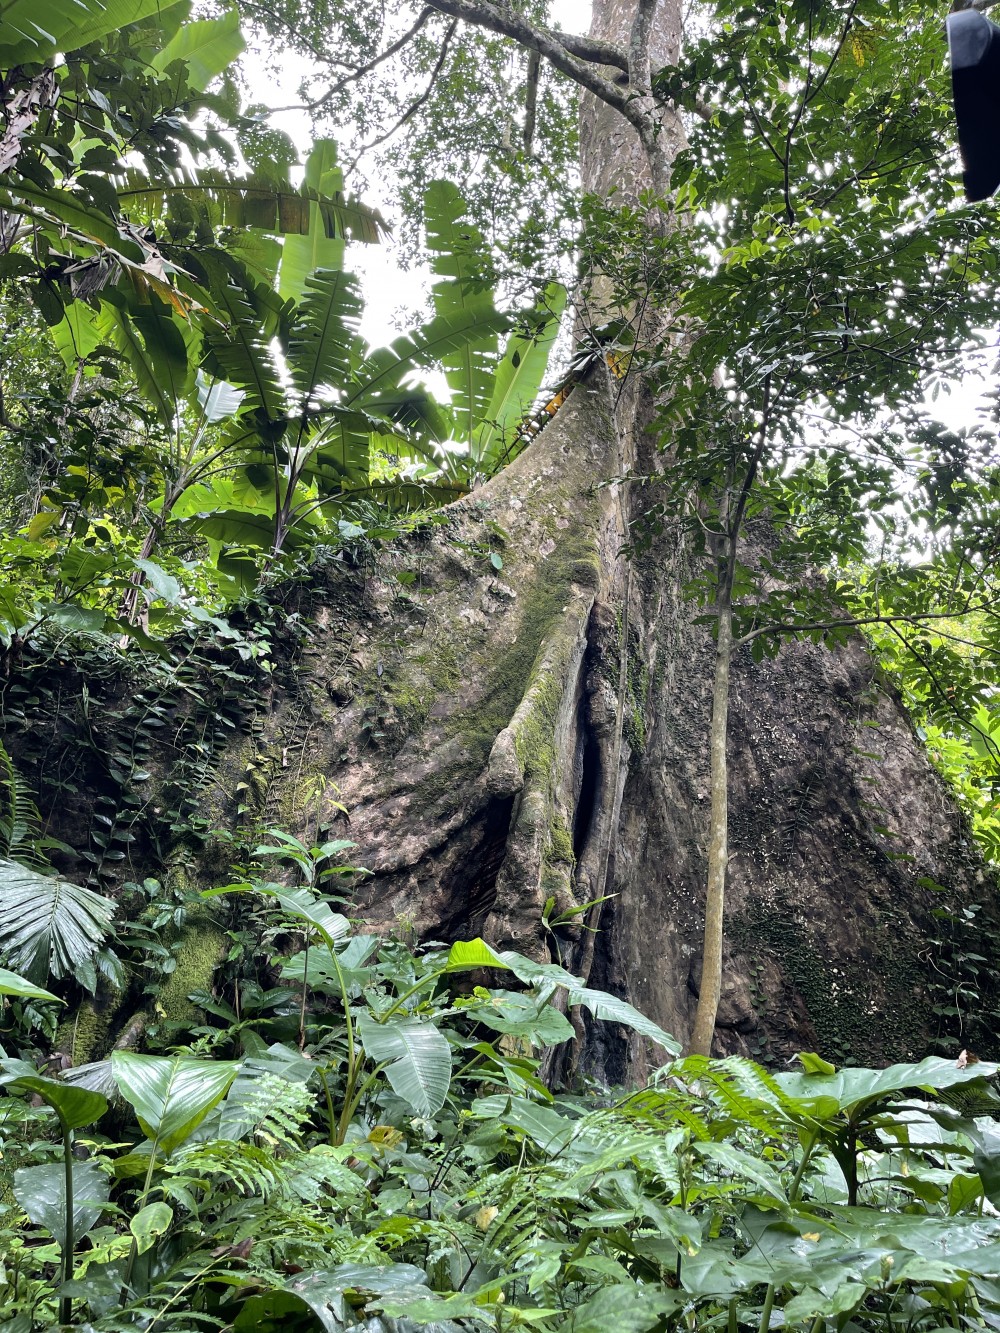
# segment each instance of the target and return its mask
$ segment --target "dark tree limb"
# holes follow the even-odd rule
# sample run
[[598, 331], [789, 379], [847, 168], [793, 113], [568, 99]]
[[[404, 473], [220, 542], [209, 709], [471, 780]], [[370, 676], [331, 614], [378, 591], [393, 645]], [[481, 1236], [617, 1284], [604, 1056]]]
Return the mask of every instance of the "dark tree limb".
[[413, 39], [432, 15], [433, 9], [425, 7], [414, 24], [399, 38], [388, 47], [365, 64], [354, 69], [319, 97], [306, 103], [292, 106], [274, 108], [273, 111], [300, 110], [298, 109], [314, 110], [324, 105], [350, 84], [372, 72], [380, 65], [397, 53]]

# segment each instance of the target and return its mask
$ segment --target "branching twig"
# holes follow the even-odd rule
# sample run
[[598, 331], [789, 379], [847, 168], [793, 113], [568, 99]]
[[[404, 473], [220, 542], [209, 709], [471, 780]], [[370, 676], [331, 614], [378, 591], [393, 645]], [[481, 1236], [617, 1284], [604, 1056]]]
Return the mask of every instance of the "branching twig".
[[447, 30], [443, 39], [438, 59], [432, 71], [430, 79], [423, 93], [410, 104], [393, 126], [361, 149], [345, 170], [345, 175], [350, 175], [363, 155], [388, 140], [413, 117], [420, 108], [428, 101], [447, 58], [451, 41], [457, 28], [458, 20], [454, 19]]

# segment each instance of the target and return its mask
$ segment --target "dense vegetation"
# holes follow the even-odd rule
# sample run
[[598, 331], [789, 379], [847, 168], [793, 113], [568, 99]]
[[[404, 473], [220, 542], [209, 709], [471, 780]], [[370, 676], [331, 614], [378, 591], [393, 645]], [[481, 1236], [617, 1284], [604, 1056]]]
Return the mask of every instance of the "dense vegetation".
[[[567, 292], [554, 278], [578, 215], [560, 177], [572, 139], [567, 85], [542, 82], [539, 165], [527, 119], [497, 178], [474, 172], [487, 83], [506, 67], [503, 42], [455, 32], [456, 65], [440, 85], [439, 42], [404, 49], [407, 76], [431, 72], [433, 120], [416, 126], [417, 160], [399, 168], [410, 239], [422, 229], [435, 278], [432, 315], [382, 349], [359, 338], [362, 292], [346, 269], [348, 245], [385, 241], [380, 213], [346, 193], [333, 139], [319, 136], [295, 178], [293, 156], [258, 108], [243, 110], [232, 66], [244, 48], [239, 15], [142, 0], [14, 0], [0, 11], [0, 560], [0, 986], [2, 1025], [0, 1320], [17, 1333], [63, 1325], [110, 1329], [539, 1330], [933, 1330], [998, 1326], [1000, 1298], [997, 1066], [959, 1049], [970, 1033], [993, 1040], [994, 902], [956, 904], [942, 885], [934, 952], [938, 1054], [876, 1072], [803, 1054], [794, 1073], [691, 1055], [633, 1007], [564, 970], [485, 943], [368, 935], [352, 919], [353, 845], [315, 815], [310, 842], [283, 831], [263, 760], [234, 775], [236, 826], [214, 819], [215, 757], [229, 735], [260, 733], [270, 683], [302, 671], [316, 619], [358, 575], [393, 580], [405, 604], [420, 587], [420, 543], [450, 501], [516, 458], [579, 377], [606, 375], [616, 394], [645, 375], [671, 465], [628, 538], [633, 555], [675, 530], [702, 562], [687, 590], [717, 630], [761, 657], [797, 637], [835, 645], [863, 627], [991, 860], [999, 860], [995, 423], [955, 434], [938, 422], [926, 392], [962, 364], [993, 315], [997, 262], [993, 216], [958, 206], [939, 152], [949, 126], [935, 27], [908, 5], [785, 3], [765, 17], [727, 0], [710, 7], [715, 28], [656, 78], [656, 95], [688, 118], [691, 141], [673, 165], [670, 229], [635, 204], [590, 200], [571, 242], [582, 271], [603, 273], [632, 321], [580, 309], [572, 372], [554, 375], [532, 419]], [[579, 1013], [643, 1036], [663, 1063], [646, 1089], [552, 1088], [551, 1049], [581, 1039]], [[336, 5], [325, 37], [295, 12], [245, 5], [255, 30], [326, 54], [335, 37], [362, 68], [382, 30]], [[598, 915], [551, 896], [542, 915], [554, 956]], [[321, 102], [369, 130], [392, 80], [355, 106], [347, 79]], [[460, 556], [500, 575], [506, 535], [484, 520], [481, 541], [455, 545]], [[376, 739], [388, 722], [377, 698], [364, 724]], [[447, 403], [416, 379], [443, 370]], [[618, 746], [631, 683], [623, 652]], [[471, 178], [464, 195], [441, 171]]]

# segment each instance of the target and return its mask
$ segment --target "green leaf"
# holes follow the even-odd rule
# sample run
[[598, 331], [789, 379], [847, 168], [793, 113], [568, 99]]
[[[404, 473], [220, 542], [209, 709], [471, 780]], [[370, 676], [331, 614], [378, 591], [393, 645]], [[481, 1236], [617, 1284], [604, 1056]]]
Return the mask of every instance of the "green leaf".
[[28, 1063], [14, 1060], [0, 1062], [0, 1082], [11, 1091], [28, 1093], [40, 1097], [55, 1110], [64, 1130], [74, 1130], [95, 1123], [108, 1109], [108, 1101], [101, 1093], [41, 1075]]
[[37, 999], [51, 1001], [58, 1003], [65, 1003], [59, 997], [4, 968], [0, 967], [0, 995], [7, 995], [19, 998]]
[[213, 897], [228, 893], [253, 891], [275, 899], [288, 915], [306, 923], [314, 928], [331, 950], [335, 948], [336, 941], [345, 938], [351, 931], [350, 921], [341, 914], [333, 912], [325, 901], [315, 896], [307, 888], [288, 888], [275, 884], [235, 884], [204, 891], [202, 897]]
[[[14, 1195], [33, 1223], [43, 1227], [62, 1245], [66, 1215], [66, 1178], [63, 1163], [47, 1163], [23, 1168], [14, 1173]], [[109, 1196], [109, 1178], [94, 1162], [73, 1160], [72, 1165], [73, 1191], [73, 1236], [78, 1239], [97, 1224]]]
[[356, 278], [341, 271], [326, 269], [312, 273], [305, 281], [305, 290], [296, 311], [295, 322], [287, 351], [289, 366], [294, 383], [308, 406], [316, 406], [315, 397], [319, 389], [343, 389], [351, 369], [352, 355], [357, 347], [362, 304]]
[[455, 973], [467, 970], [486, 968], [496, 968], [509, 971], [509, 965], [501, 955], [479, 937], [469, 941], [456, 941], [451, 947], [447, 957], [445, 969], [447, 973]]
[[419, 1116], [430, 1116], [440, 1110], [447, 1096], [451, 1078], [452, 1055], [449, 1043], [433, 1024], [412, 1018], [380, 1024], [371, 1015], [363, 1014], [358, 1017], [358, 1032], [367, 1056], [376, 1063], [390, 1062], [385, 1072], [391, 1087]]
[[[277, 288], [283, 298], [298, 301], [306, 294], [308, 277], [319, 270], [336, 270], [342, 268], [345, 245], [343, 236], [328, 237], [317, 203], [310, 203], [307, 235], [287, 235], [283, 242]], [[305, 165], [305, 185], [323, 196], [341, 196], [343, 188], [343, 176], [337, 164], [336, 143], [330, 139], [319, 139], [314, 144]]]
[[187, 65], [189, 85], [197, 91], [204, 91], [213, 79], [227, 70], [244, 50], [246, 44], [239, 27], [239, 15], [234, 7], [217, 18], [201, 19], [184, 23], [173, 37], [150, 62], [152, 68], [162, 75], [175, 60], [183, 60]]
[[567, 303], [567, 291], [561, 284], [553, 283], [546, 288], [542, 301], [522, 319], [525, 329], [518, 328], [511, 335], [495, 373], [492, 397], [483, 412], [474, 437], [472, 457], [481, 473], [490, 476], [515, 457], [527, 441], [518, 439], [518, 428], [531, 412], [547, 368], [551, 350], [559, 331], [561, 317]]
[[171, 605], [176, 605], [180, 599], [182, 590], [178, 580], [164, 571], [161, 566], [148, 559], [135, 559], [136, 568], [144, 573], [150, 585], [159, 598]]
[[0, 67], [8, 68], [24, 62], [41, 63], [59, 51], [72, 51], [158, 13], [162, 7], [160, 0], [7, 0], [0, 12]]
[[879, 1100], [892, 1093], [914, 1088], [937, 1091], [974, 1081], [979, 1078], [992, 1078], [1000, 1066], [979, 1062], [960, 1068], [955, 1061], [938, 1057], [929, 1057], [917, 1064], [897, 1064], [882, 1070], [847, 1068], [831, 1073], [783, 1073], [775, 1075], [775, 1080], [784, 1093], [794, 1098], [805, 1100], [829, 1098], [842, 1110], [854, 1109], [865, 1103]]
[[173, 1209], [164, 1202], [158, 1201], [146, 1205], [130, 1219], [129, 1228], [136, 1241], [136, 1253], [140, 1255], [150, 1249], [159, 1238], [167, 1232], [173, 1220]]
[[135, 1110], [141, 1128], [154, 1145], [154, 1151], [169, 1154], [188, 1138], [226, 1094], [239, 1068], [236, 1062], [203, 1060], [186, 1056], [163, 1057], [115, 1051], [112, 1057], [112, 1073], [120, 1091]]
[[0, 951], [19, 973], [33, 981], [43, 982], [50, 973], [57, 978], [72, 976], [91, 961], [106, 939], [115, 910], [115, 904], [90, 890], [56, 877], [49, 877], [9, 861], [0, 860]]

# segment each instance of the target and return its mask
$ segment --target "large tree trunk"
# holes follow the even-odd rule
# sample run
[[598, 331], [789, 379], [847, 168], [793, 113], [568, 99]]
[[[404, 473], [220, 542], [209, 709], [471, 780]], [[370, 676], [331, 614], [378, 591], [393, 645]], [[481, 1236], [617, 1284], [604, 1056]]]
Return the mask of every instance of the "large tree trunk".
[[[629, 565], [620, 552], [651, 491], [608, 482], [636, 463], [646, 472], [663, 464], [649, 428], [655, 406], [639, 383], [618, 386], [598, 367], [520, 458], [496, 479], [447, 511], [446, 526], [390, 550], [372, 578], [334, 565], [311, 592], [316, 630], [293, 674], [274, 688], [253, 740], [225, 748], [206, 806], [212, 823], [236, 823], [236, 787], [250, 766], [269, 772], [251, 816], [311, 839], [322, 825], [356, 841], [355, 862], [370, 869], [355, 910], [380, 928], [441, 940], [477, 934], [542, 959], [554, 957], [628, 999], [686, 1042], [697, 1002], [710, 819], [709, 731], [715, 644], [681, 591], [693, 558], [674, 538], [659, 538]], [[937, 882], [959, 903], [980, 897], [984, 871], [894, 692], [882, 684], [860, 637], [838, 651], [796, 643], [761, 665], [739, 652], [733, 661], [729, 731], [730, 821], [725, 967], [715, 1049], [781, 1060], [803, 1045], [836, 1059], [906, 1059], [935, 1035], [924, 940]], [[614, 113], [587, 101], [582, 114], [586, 188], [635, 190], [643, 181], [634, 136]], [[551, 1072], [566, 1075], [573, 1063], [611, 1083], [643, 1077], [656, 1053], [616, 1032], [590, 1030], [580, 1022], [578, 1047]], [[595, 35], [621, 37], [635, 0], [605, 0], [595, 16]], [[679, 41], [679, 5], [660, 5], [654, 63], [670, 58]], [[562, 911], [610, 894], [613, 900], [563, 925], [549, 925]], [[395, 573], [416, 573], [404, 594]]]

